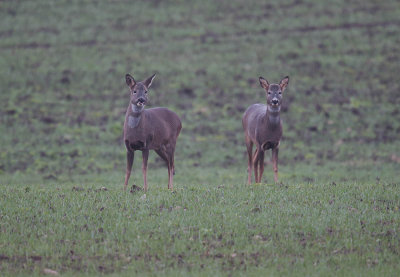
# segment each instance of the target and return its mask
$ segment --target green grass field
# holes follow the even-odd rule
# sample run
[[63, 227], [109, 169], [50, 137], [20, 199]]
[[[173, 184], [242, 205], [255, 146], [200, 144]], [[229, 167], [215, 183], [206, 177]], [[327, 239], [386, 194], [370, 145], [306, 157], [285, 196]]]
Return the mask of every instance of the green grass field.
[[[400, 256], [400, 81], [400, 5], [398, 1], [323, 1], [308, 0], [259, 1], [1, 1], [0, 9], [0, 276], [51, 274], [50, 269], [65, 276], [111, 274], [117, 276], [147, 275], [184, 276], [264, 276], [268, 275], [321, 276], [398, 276]], [[177, 144], [174, 192], [167, 191], [167, 170], [160, 158], [151, 151], [148, 171], [149, 191], [124, 192], [125, 150], [122, 141], [122, 128], [129, 97], [124, 76], [130, 72], [138, 81], [157, 73], [149, 93], [150, 107], [163, 106], [175, 111], [182, 118], [183, 128]], [[259, 75], [274, 83], [290, 75], [281, 116], [284, 122], [284, 136], [280, 148], [280, 183], [275, 185], [268, 152], [262, 184], [246, 185], [247, 165], [241, 116], [250, 103], [265, 102], [265, 95], [258, 82]], [[142, 186], [141, 155], [137, 152], [130, 184]]]

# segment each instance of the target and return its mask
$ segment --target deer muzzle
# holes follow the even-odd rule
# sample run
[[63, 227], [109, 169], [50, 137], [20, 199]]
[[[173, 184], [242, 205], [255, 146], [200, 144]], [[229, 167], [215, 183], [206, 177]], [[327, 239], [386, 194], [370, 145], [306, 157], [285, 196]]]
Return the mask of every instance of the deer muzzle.
[[144, 98], [139, 98], [136, 103], [137, 106], [144, 106], [146, 102], [146, 99]]
[[273, 98], [271, 102], [273, 104], [271, 105], [277, 106], [279, 104], [279, 100], [277, 98]]

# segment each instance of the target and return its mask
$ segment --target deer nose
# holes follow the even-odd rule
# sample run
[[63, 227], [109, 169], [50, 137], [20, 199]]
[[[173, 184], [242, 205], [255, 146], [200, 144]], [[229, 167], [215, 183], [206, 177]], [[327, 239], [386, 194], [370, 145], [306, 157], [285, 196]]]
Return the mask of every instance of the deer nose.
[[277, 105], [279, 102], [279, 100], [275, 98], [273, 99], [272, 100], [272, 104]]

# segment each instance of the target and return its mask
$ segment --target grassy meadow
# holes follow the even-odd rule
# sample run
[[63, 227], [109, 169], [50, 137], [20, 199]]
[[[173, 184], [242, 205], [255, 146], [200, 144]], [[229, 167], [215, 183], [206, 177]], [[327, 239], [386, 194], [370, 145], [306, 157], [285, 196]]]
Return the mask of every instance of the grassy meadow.
[[[398, 1], [291, 0], [277, 1], [60, 1], [0, 1], [0, 276], [58, 274], [68, 276], [87, 275], [144, 276], [396, 276], [400, 270], [400, 81], [400, 5]], [[176, 112], [182, 119], [183, 126], [175, 154], [176, 173], [173, 193], [167, 189], [167, 168], [154, 152], [150, 152], [148, 175], [149, 191], [123, 192], [126, 154], [122, 141], [122, 128], [129, 97], [124, 75], [130, 72], [138, 81], [157, 73], [149, 93], [149, 107], [165, 106]], [[279, 184], [274, 184], [268, 152], [262, 184], [247, 185], [247, 160], [240, 117], [250, 104], [266, 100], [257, 78], [262, 75], [271, 83], [279, 82], [287, 74], [291, 78], [285, 94], [281, 117], [284, 123], [284, 136], [280, 145]], [[141, 154], [137, 151], [130, 183], [142, 187]]]

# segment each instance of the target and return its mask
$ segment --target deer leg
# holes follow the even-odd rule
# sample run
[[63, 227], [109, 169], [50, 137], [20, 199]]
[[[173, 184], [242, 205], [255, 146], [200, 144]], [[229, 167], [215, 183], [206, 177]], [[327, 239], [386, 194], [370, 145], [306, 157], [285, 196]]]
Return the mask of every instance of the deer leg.
[[173, 177], [175, 173], [174, 166], [174, 149], [171, 149], [170, 156], [169, 168], [168, 169], [169, 175], [169, 179], [168, 188], [172, 190], [173, 190]]
[[172, 185], [172, 178], [171, 174], [173, 169], [173, 166], [171, 166], [171, 160], [170, 155], [169, 155], [166, 153], [168, 152], [161, 148], [162, 149], [156, 150], [155, 150], [158, 155], [166, 162], [168, 169], [168, 188], [170, 189]]
[[261, 183], [261, 181], [264, 169], [264, 151], [261, 151], [260, 149], [259, 154], [259, 176], [258, 183]]
[[258, 147], [255, 151], [254, 155], [253, 156], [253, 163], [255, 178], [255, 182], [258, 183], [258, 169], [259, 159], [258, 161], [259, 157], [259, 150]]
[[147, 166], [149, 151], [148, 149], [144, 149], [142, 152], [143, 163], [142, 166], [142, 170], [144, 181], [144, 189], [146, 192], [148, 188], [147, 179]]
[[175, 175], [175, 171], [174, 156], [174, 152], [172, 155], [172, 174]]
[[169, 176], [168, 185], [168, 189], [174, 190], [173, 189], [173, 179], [174, 161], [174, 147], [173, 145], [169, 145], [166, 149], [166, 154], [168, 161], [168, 178]]
[[126, 190], [131, 173], [134, 157], [134, 152], [128, 150], [127, 153], [127, 164], [125, 178], [124, 189], [126, 192]]
[[274, 176], [274, 180], [276, 184], [278, 181], [278, 158], [279, 148], [277, 147], [272, 149], [272, 158], [273, 164]]
[[164, 151], [163, 151], [160, 149], [154, 151], [166, 162], [167, 166], [168, 165], [168, 161], [167, 156]]
[[175, 139], [171, 144], [172, 161], [172, 172], [174, 176], [175, 174], [175, 169], [174, 160], [174, 156], [176, 144], [176, 140], [179, 134], [180, 130], [179, 130], [177, 135]]
[[250, 185], [251, 184], [252, 172], [253, 169], [252, 168], [253, 163], [252, 152], [253, 144], [252, 142], [247, 140], [247, 137], [246, 139], [246, 144], [248, 156], [248, 170], [247, 168], [248, 174], [248, 185]]
[[173, 190], [173, 173], [171, 167], [172, 166], [168, 166], [168, 189]]

